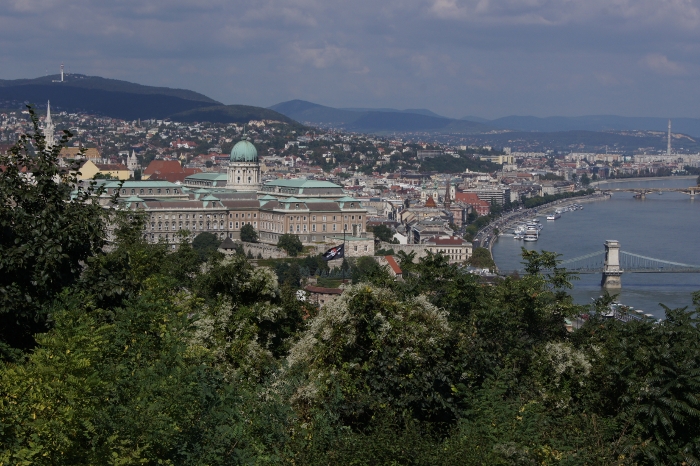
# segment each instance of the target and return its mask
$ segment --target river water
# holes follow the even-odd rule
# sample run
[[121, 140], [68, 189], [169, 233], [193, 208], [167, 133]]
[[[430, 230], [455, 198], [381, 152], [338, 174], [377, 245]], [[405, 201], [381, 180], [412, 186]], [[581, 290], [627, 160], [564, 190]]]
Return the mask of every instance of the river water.
[[[565, 213], [557, 221], [547, 221], [543, 215], [539, 218], [544, 227], [537, 242], [526, 243], [509, 236], [501, 236], [493, 247], [494, 260], [501, 271], [521, 269], [521, 248], [551, 251], [561, 254], [560, 259], [564, 260], [603, 250], [605, 240], [618, 240], [623, 251], [674, 262], [696, 265], [700, 265], [700, 198], [693, 200], [686, 194], [671, 192], [660, 195], [650, 194], [643, 200], [634, 199], [632, 192], [613, 193], [612, 198], [584, 204], [584, 209]], [[622, 275], [622, 288], [617, 301], [652, 314], [659, 319], [665, 317], [660, 302], [671, 308], [692, 306], [692, 292], [700, 290], [700, 273], [628, 273]], [[601, 183], [601, 189], [622, 188], [683, 188], [695, 185], [695, 180], [683, 177], [658, 180]], [[579, 280], [574, 281], [574, 289], [570, 292], [578, 304], [587, 304], [602, 293], [600, 274], [581, 274]]]

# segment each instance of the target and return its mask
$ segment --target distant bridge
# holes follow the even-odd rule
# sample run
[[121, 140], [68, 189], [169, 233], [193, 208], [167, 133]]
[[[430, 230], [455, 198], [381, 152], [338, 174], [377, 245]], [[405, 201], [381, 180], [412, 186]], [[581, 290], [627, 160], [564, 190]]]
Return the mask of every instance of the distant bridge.
[[689, 195], [691, 199], [694, 199], [695, 195], [700, 193], [700, 186], [693, 186], [686, 188], [618, 188], [602, 189], [602, 191], [609, 192], [629, 192], [634, 193], [634, 197], [643, 199], [647, 196], [645, 195], [654, 193], [661, 194], [665, 192], [678, 192]]
[[[626, 273], [700, 273], [700, 265], [693, 265], [663, 260], [620, 250], [619, 253], [619, 266]], [[562, 261], [557, 267], [565, 268], [569, 271], [584, 274], [602, 273], [605, 267], [605, 250], [592, 253]]]
[[595, 252], [565, 260], [558, 263], [557, 267], [564, 268], [569, 272], [580, 274], [602, 274], [601, 286], [608, 288], [621, 288], [621, 277], [623, 273], [700, 273], [700, 265], [681, 263], [650, 257], [620, 250], [620, 243], [615, 240], [607, 240], [603, 251]]

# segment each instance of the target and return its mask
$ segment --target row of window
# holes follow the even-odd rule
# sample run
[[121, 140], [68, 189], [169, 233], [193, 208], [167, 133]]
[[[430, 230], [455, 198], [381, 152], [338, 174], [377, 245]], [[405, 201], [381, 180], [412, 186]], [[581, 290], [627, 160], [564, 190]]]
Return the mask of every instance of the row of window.
[[[148, 188], [147, 190], [147, 194], [162, 194], [162, 188], [156, 188], [154, 193], [154, 188]], [[142, 195], [146, 193], [146, 189], [140, 188], [138, 194]], [[128, 190], [124, 188], [120, 190], [122, 195], [126, 195]], [[136, 189], [130, 189], [130, 195], [136, 195]], [[170, 194], [170, 188], [165, 188], [165, 194]], [[179, 194], [179, 189], [173, 189], [173, 194]]]
[[[223, 219], [227, 218], [225, 214], [206, 214], [206, 219], [215, 219], [219, 218]], [[190, 219], [190, 214], [177, 214], [177, 219]], [[247, 212], [247, 218], [257, 218], [257, 213], [253, 213]], [[229, 213], [228, 216], [230, 218], [239, 218], [239, 214], [240, 213]], [[168, 214], [164, 215], [159, 215], [157, 220], [165, 219], [169, 219], [169, 215]], [[240, 218], [246, 218], [246, 213], [241, 213]], [[155, 220], [156, 216], [151, 214], [151, 220]], [[176, 215], [172, 213], [171, 218], [175, 220]], [[199, 214], [199, 218], [202, 219], [205, 214]], [[197, 214], [192, 214], [193, 219], [197, 218]]]
[[[172, 225], [168, 223], [160, 223], [151, 222], [151, 230], [169, 230], [184, 229], [182, 228], [196, 230], [199, 225], [199, 230], [224, 229], [225, 225], [224, 221], [218, 222], [206, 222], [206, 226], [201, 220], [198, 224], [194, 220], [191, 225], [189, 221], [184, 222], [180, 221], [177, 225], [176, 222], [172, 222]], [[251, 222], [235, 222], [235, 228], [237, 229], [246, 224], [251, 224]], [[229, 222], [229, 228], [234, 229], [234, 222]], [[254, 228], [257, 228], [257, 222], [253, 222]]]

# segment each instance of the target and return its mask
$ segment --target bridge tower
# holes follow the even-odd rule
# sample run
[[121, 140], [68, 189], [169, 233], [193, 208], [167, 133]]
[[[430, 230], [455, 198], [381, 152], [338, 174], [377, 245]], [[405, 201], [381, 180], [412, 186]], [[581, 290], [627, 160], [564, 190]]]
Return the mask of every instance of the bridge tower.
[[605, 258], [602, 276], [601, 286], [607, 288], [621, 288], [621, 276], [623, 271], [620, 267], [620, 258], [619, 254], [620, 250], [620, 243], [616, 240], [607, 240], [605, 243]]

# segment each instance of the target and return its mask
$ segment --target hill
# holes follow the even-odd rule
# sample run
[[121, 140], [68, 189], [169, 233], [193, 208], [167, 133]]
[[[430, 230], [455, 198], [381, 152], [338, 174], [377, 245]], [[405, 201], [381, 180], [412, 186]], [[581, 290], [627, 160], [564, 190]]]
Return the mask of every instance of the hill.
[[192, 122], [205, 121], [213, 123], [246, 123], [251, 120], [273, 120], [282, 122], [301, 127], [301, 125], [294, 120], [284, 115], [273, 110], [259, 107], [242, 105], [216, 105], [218, 106], [202, 107], [170, 115], [170, 119], [181, 122]]
[[387, 108], [374, 109], [360, 108], [337, 108], [329, 107], [302, 100], [293, 100], [274, 105], [270, 108], [298, 121], [319, 125], [334, 125], [350, 131], [372, 133], [401, 132], [445, 132], [470, 134], [488, 129], [483, 125], [476, 123], [442, 117], [426, 109], [413, 109], [399, 110]]
[[222, 104], [202, 94], [189, 90], [150, 86], [133, 83], [127, 81], [77, 74], [65, 75], [65, 80], [62, 82], [56, 82], [60, 79], [60, 75], [53, 75], [30, 79], [0, 80], [0, 88], [14, 88], [20, 86], [48, 86], [52, 88], [63, 88], [67, 87], [71, 88], [88, 89], [135, 94], [149, 95], [154, 94], [176, 97], [181, 99], [204, 102], [211, 104]]
[[[531, 116], [509, 116], [491, 120], [470, 116], [463, 117], [463, 120], [479, 122], [496, 128], [523, 131], [555, 132], [562, 131], [600, 131], [623, 130], [667, 131], [668, 118], [651, 117], [627, 117], [611, 115], [591, 115], [575, 117], [564, 117], [556, 116], [543, 118]], [[694, 137], [700, 137], [700, 119], [692, 118], [672, 118], [672, 132], [687, 134]]]
[[169, 118], [181, 122], [209, 121], [219, 123], [242, 123], [252, 120], [274, 120], [297, 124], [290, 118], [268, 109], [258, 107], [237, 105], [225, 105], [200, 93], [184, 89], [149, 86], [124, 81], [92, 76], [71, 74], [66, 76], [64, 82], [56, 82], [60, 76], [47, 76], [34, 79], [0, 80], [0, 101], [25, 102], [42, 105], [50, 100], [55, 110], [80, 111], [127, 120], [142, 119], [162, 119]]
[[271, 106], [269, 109], [276, 111], [296, 120], [301, 122], [313, 124], [322, 124], [341, 125], [350, 124], [362, 116], [362, 112], [344, 109], [339, 109], [325, 106], [302, 100], [292, 100]]

